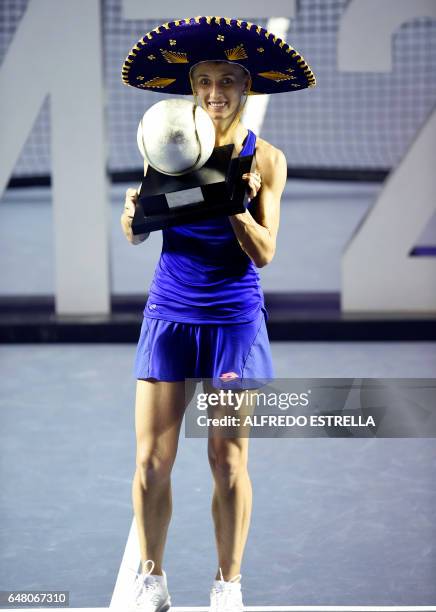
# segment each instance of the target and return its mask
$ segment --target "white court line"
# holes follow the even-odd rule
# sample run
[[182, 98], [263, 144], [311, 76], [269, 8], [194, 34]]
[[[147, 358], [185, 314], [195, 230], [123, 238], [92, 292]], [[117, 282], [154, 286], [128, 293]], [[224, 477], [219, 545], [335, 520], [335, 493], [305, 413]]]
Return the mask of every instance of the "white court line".
[[[110, 603], [109, 608], [111, 610], [125, 606], [127, 599], [132, 591], [132, 587], [135, 577], [134, 571], [139, 570], [140, 560], [140, 554], [139, 543], [137, 535], [136, 522], [135, 517], [133, 517], [125, 549], [118, 574], [115, 586]], [[132, 572], [128, 568], [135, 570]]]
[[[436, 612], [436, 606], [346, 606], [244, 606], [244, 612]], [[170, 612], [208, 612], [209, 606], [203, 607], [180, 608], [171, 606]], [[90, 608], [91, 611], [103, 608]], [[75, 608], [82, 611], [85, 608]], [[69, 610], [74, 610], [74, 608], [69, 608]]]
[[[334, 606], [306, 606], [244, 606], [244, 612], [436, 612], [436, 606]], [[38, 612], [61, 612], [66, 610], [70, 612], [111, 612], [115, 609], [125, 612], [125, 605], [118, 608], [101, 608], [97, 607], [93, 608], [75, 608], [63, 607], [57, 608], [53, 607], [45, 608], [0, 608], [0, 612], [9, 612], [12, 610], [38, 610]], [[170, 612], [208, 612], [209, 607], [171, 607]]]

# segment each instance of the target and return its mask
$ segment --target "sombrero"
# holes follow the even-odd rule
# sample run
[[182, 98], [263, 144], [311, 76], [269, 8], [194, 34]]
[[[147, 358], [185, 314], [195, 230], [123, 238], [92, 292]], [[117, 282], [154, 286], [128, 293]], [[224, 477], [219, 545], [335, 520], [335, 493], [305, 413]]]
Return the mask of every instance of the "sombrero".
[[316, 80], [312, 71], [301, 55], [287, 43], [259, 26], [243, 20], [212, 16], [200, 16], [161, 24], [138, 41], [127, 56], [122, 68], [122, 80], [126, 84], [140, 89], [172, 94], [192, 95], [189, 73], [191, 68], [200, 61], [211, 60], [223, 60], [240, 64], [250, 72], [252, 82], [249, 94], [268, 94], [294, 91], [315, 86]]

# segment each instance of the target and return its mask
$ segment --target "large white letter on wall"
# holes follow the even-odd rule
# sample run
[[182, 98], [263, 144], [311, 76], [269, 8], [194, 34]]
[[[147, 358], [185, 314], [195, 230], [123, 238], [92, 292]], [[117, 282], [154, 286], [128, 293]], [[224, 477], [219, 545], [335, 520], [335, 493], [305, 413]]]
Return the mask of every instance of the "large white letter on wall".
[[232, 0], [223, 0], [219, 2], [208, 0], [199, 1], [195, 0], [186, 0], [182, 2], [171, 0], [164, 2], [152, 2], [145, 0], [122, 0], [123, 19], [155, 19], [159, 21], [180, 19], [202, 15], [218, 15], [235, 18], [254, 19], [252, 18], [289, 17], [294, 16], [296, 0], [270, 0], [266, 2], [262, 0], [240, 0], [236, 3]]
[[[436, 206], [436, 173], [434, 169], [436, 158], [436, 110], [426, 121], [399, 165], [389, 176], [378, 198], [348, 243], [342, 258], [342, 281], [341, 306], [343, 311], [436, 312], [436, 261], [434, 257], [426, 256], [413, 257], [409, 255], [423, 229], [434, 213]], [[376, 72], [391, 69], [391, 34], [405, 20], [425, 15], [436, 17], [436, 1], [405, 0], [361, 1], [353, 0], [347, 7], [340, 27], [338, 45], [338, 69], [357, 71], [367, 70]]]
[[23, 146], [46, 96], [50, 94], [51, 110], [51, 147], [55, 258], [55, 291], [56, 311], [60, 314], [109, 313], [110, 305], [108, 223], [109, 215], [107, 202], [104, 121], [104, 102], [100, 0], [38, 0], [30, 1], [0, 69], [0, 155], [2, 162], [0, 169], [0, 194], [4, 190]]
[[338, 68], [342, 71], [351, 71], [388, 72], [392, 70], [392, 36], [402, 24], [414, 18], [421, 17], [436, 17], [436, 0], [352, 0], [344, 12], [340, 24], [338, 35]]

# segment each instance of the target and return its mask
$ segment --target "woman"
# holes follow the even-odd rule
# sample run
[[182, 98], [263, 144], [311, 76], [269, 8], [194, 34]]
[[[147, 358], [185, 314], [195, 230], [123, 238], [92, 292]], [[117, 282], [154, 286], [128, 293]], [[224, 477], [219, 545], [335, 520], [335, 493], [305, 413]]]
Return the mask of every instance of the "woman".
[[[245, 175], [250, 202], [244, 213], [163, 230], [162, 252], [149, 293], [136, 354], [135, 373], [137, 380], [135, 416], [137, 455], [132, 494], [141, 552], [142, 574], [137, 576], [132, 608], [142, 606], [144, 610], [159, 612], [169, 609], [170, 601], [162, 561], [166, 536], [171, 515], [171, 471], [175, 460], [179, 434], [186, 406], [195, 389], [189, 378], [205, 378], [204, 391], [209, 392], [231, 380], [240, 382], [240, 390], [257, 386], [251, 381], [274, 378], [266, 325], [267, 315], [257, 269], [270, 263], [275, 253], [279, 219], [280, 199], [286, 182], [287, 164], [283, 153], [248, 130], [239, 119], [254, 80], [257, 92], [272, 93], [306, 87], [314, 83], [313, 75], [301, 57], [282, 41], [269, 39], [264, 30], [238, 20], [208, 17], [166, 23], [147, 35], [134, 47], [123, 68], [123, 79], [126, 84], [179, 94], [193, 93], [196, 102], [207, 111], [215, 126], [216, 146], [234, 144], [237, 154], [255, 154], [256, 170]], [[212, 507], [218, 556], [218, 569], [211, 591], [211, 612], [243, 611], [240, 568], [250, 520], [252, 493], [247, 467], [248, 437], [225, 438], [212, 435], [208, 441], [208, 456], [214, 480]], [[148, 236], [133, 237], [131, 226], [137, 200], [136, 190], [128, 189], [121, 223], [127, 239], [135, 245]], [[287, 72], [278, 69], [262, 70], [262, 63], [272, 59], [284, 61]], [[251, 49], [256, 49], [255, 62], [250, 57]]]

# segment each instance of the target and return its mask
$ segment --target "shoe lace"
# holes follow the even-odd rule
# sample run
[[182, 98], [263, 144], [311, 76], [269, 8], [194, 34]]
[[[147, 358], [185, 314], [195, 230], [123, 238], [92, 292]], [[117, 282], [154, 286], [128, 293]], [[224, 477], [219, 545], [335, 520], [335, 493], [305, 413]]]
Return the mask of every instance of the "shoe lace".
[[213, 602], [213, 606], [211, 612], [222, 612], [233, 611], [235, 603], [240, 605], [240, 592], [235, 590], [231, 585], [241, 581], [241, 574], [236, 575], [226, 582], [224, 580], [221, 568], [219, 568], [220, 574], [220, 579], [219, 584], [214, 584], [212, 588], [212, 592], [214, 596], [212, 600]]
[[[143, 608], [145, 603], [158, 604], [160, 601], [160, 595], [156, 592], [160, 586], [157, 581], [150, 577], [153, 571], [155, 565], [152, 560], [147, 560], [145, 565], [151, 563], [150, 569], [142, 573], [131, 567], [127, 567], [127, 569], [135, 574], [135, 579], [133, 587], [133, 591], [136, 609]], [[147, 602], [143, 602], [145, 598]]]

